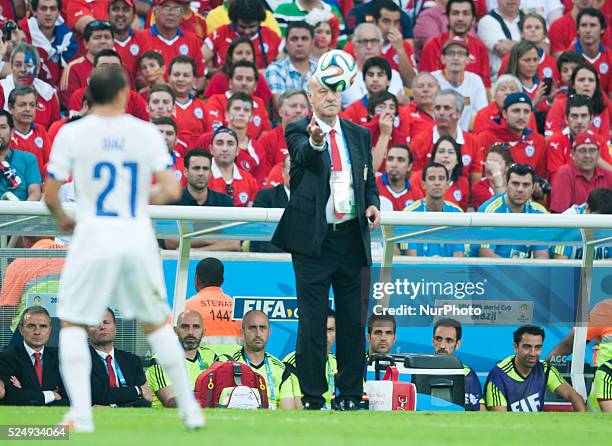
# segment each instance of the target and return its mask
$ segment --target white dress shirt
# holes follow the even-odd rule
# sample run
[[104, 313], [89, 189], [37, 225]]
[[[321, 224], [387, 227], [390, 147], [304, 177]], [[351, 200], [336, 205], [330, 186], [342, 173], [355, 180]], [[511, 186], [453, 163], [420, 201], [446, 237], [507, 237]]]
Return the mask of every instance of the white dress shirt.
[[[114, 346], [109, 353], [96, 349], [94, 349], [96, 352], [100, 357], [104, 363], [106, 368], [107, 364], [106, 363], [106, 357], [109, 356], [111, 357], [111, 366], [115, 374], [116, 382], [116, 386], [120, 388], [120, 384], [118, 381], [118, 376], [117, 371], [115, 367], [115, 363]], [[110, 375], [109, 371], [107, 369], [107, 373]]]
[[[35, 363], [35, 358], [34, 353], [37, 352], [28, 345], [27, 345], [24, 340], [23, 344], [26, 351], [32, 363], [33, 368]], [[55, 396], [53, 391], [47, 390], [43, 392], [45, 400], [45, 405], [55, 401]], [[39, 352], [40, 354], [41, 368], [43, 364], [44, 350], [44, 345]]]
[[[342, 131], [339, 118], [337, 118], [333, 127], [331, 127], [320, 119], [315, 115], [315, 119], [318, 125], [321, 129], [324, 135], [324, 144], [321, 146], [316, 146], [310, 141], [311, 145], [314, 150], [322, 151], [327, 150], [331, 159], [331, 148], [330, 131], [335, 129], [335, 140], [338, 146], [339, 151], [342, 164], [342, 170], [349, 172], [350, 178], [350, 183], [349, 200], [354, 201], [354, 195], [353, 180], [349, 154]], [[330, 195], [326, 205], [326, 219], [328, 224], [337, 223], [351, 220], [355, 218], [355, 214], [345, 214], [341, 220], [335, 215], [333, 198], [334, 194], [332, 179], [330, 174]]]

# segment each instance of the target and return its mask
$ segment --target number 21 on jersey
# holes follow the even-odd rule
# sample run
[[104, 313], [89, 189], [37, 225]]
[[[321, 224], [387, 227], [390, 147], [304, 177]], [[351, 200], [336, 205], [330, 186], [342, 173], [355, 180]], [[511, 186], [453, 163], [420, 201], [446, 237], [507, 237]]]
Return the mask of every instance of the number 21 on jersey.
[[[108, 196], [115, 187], [117, 173], [118, 167], [110, 161], [101, 161], [94, 166], [93, 173], [94, 179], [107, 182], [96, 202], [96, 215], [104, 217], [118, 217], [119, 215], [117, 211], [105, 207], [105, 202]], [[130, 188], [129, 201], [131, 217], [135, 218], [136, 208], [137, 184], [138, 164], [135, 162], [123, 162], [119, 168], [128, 170], [130, 177]]]

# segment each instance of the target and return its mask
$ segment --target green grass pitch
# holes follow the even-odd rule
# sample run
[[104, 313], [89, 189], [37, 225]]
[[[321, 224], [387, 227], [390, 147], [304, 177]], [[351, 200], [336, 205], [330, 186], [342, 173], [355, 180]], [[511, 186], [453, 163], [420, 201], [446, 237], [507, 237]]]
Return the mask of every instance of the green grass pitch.
[[[535, 413], [531, 414], [426, 412], [407, 413], [397, 412], [362, 412], [340, 413], [336, 412], [207, 410], [208, 427], [202, 431], [186, 432], [173, 410], [121, 409], [97, 408], [95, 412], [96, 430], [95, 434], [70, 434], [69, 441], [21, 441], [17, 444], [100, 445], [108, 446], [131, 445], [154, 446], [177, 446], [181, 445], [200, 446], [261, 445], [265, 446], [286, 445], [320, 446], [325, 445], [444, 445], [492, 445], [557, 446], [591, 444], [604, 446], [612, 444], [612, 414]], [[61, 419], [67, 408], [0, 407], [0, 424], [57, 424]]]

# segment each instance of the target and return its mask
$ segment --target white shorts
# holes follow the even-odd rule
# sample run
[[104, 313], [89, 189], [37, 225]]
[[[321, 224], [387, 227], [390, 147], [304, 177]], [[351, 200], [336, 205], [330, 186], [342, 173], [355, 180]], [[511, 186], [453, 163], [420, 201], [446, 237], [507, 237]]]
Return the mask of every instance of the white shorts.
[[147, 324], [160, 324], [168, 319], [170, 309], [167, 302], [166, 291], [160, 255], [152, 230], [146, 227], [138, 231], [94, 230], [76, 231], [68, 252], [65, 265], [61, 276], [58, 295], [58, 315], [60, 319], [76, 324], [95, 325], [100, 323], [107, 307], [119, 309], [122, 318], [134, 319]]

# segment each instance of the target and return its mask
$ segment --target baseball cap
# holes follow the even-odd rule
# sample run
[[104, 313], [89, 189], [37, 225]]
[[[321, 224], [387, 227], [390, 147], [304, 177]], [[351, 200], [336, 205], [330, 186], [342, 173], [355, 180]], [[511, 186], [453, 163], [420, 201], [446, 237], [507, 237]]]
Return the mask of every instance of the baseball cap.
[[218, 135], [223, 133], [227, 133], [231, 135], [238, 143], [238, 137], [235, 131], [232, 129], [228, 127], [224, 126], [220, 126], [214, 131], [212, 136], [211, 141]]
[[597, 138], [593, 133], [587, 131], [579, 134], [575, 136], [572, 146], [574, 149], [581, 145], [593, 145], [598, 146], [599, 142]]
[[[169, 1], [171, 0], [169, 0], [154, 0], [153, 6], [159, 6]], [[177, 3], [187, 3], [187, 1], [185, 0], [173, 0], [171, 1], [175, 1]]]
[[457, 36], [455, 36], [445, 42], [443, 46], [442, 52], [444, 53], [447, 48], [452, 45], [458, 45], [463, 47], [464, 48], [469, 51], [469, 47], [467, 42], [464, 38]]
[[108, 4], [110, 5], [118, 1], [122, 1], [132, 8], [135, 8], [135, 5], [134, 0], [110, 0], [112, 1]]
[[517, 93], [512, 93], [507, 96], [504, 101], [503, 106], [503, 110], [505, 110], [511, 106], [518, 103], [524, 103], [528, 105], [533, 109], [533, 106], [530, 97], [526, 93], [520, 92], [515, 92]]

